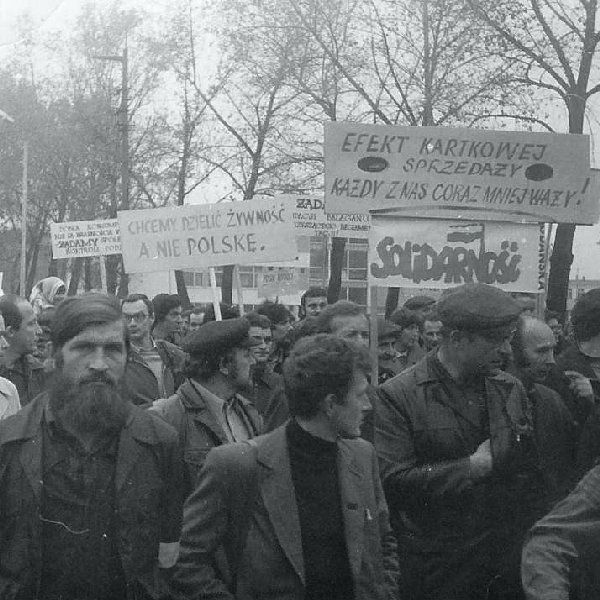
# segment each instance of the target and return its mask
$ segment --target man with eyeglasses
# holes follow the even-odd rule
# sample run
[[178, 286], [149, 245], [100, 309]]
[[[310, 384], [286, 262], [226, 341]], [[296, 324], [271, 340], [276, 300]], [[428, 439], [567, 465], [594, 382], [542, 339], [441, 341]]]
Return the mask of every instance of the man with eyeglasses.
[[263, 433], [263, 419], [247, 396], [252, 389], [251, 368], [255, 361], [251, 348], [257, 343], [249, 337], [250, 323], [243, 317], [221, 321], [211, 321], [202, 326], [199, 330], [188, 335], [183, 343], [183, 350], [188, 353], [185, 369], [186, 380], [172, 397], [156, 402], [151, 408], [178, 431], [186, 470], [186, 494], [192, 491], [199, 472], [210, 449], [223, 444], [245, 441]]
[[519, 552], [523, 537], [536, 518], [543, 484], [536, 446], [530, 401], [521, 382], [500, 370], [504, 353], [508, 352], [521, 308], [506, 292], [492, 286], [477, 283], [458, 286], [439, 299], [437, 313], [443, 325], [441, 342], [436, 352], [430, 353], [415, 365], [382, 385], [375, 406], [375, 444], [379, 459], [383, 485], [402, 555], [405, 598], [413, 600], [517, 600], [523, 597], [519, 576]]
[[128, 330], [130, 345], [125, 376], [122, 381], [123, 391], [133, 404], [147, 408], [157, 399], [166, 398], [173, 394], [183, 381], [182, 372], [185, 360], [185, 353], [178, 347], [164, 340], [154, 340], [150, 332], [154, 316], [152, 303], [145, 294], [131, 294], [123, 301], [122, 308], [123, 319]]

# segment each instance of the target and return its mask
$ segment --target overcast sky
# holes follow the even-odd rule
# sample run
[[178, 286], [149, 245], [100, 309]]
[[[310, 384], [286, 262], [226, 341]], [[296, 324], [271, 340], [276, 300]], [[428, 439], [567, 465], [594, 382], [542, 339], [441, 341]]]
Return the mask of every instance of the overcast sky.
[[[76, 15], [80, 7], [84, 4], [84, 0], [0, 0], [0, 47], [3, 51], [0, 54], [6, 56], [19, 42], [15, 22], [19, 15], [27, 11], [35, 24], [40, 30], [49, 29], [58, 29]], [[574, 260], [571, 277], [575, 276], [600, 279], [600, 225], [586, 227], [582, 226], [577, 228], [574, 249]], [[159, 11], [170, 2], [178, 0], [154, 0], [150, 3], [143, 3], [147, 10], [150, 6], [153, 11]], [[600, 167], [600, 151], [595, 153], [595, 140], [592, 140], [592, 166]], [[600, 112], [593, 106], [590, 114], [592, 126], [600, 132], [600, 126], [596, 115]], [[124, 4], [130, 5], [135, 4], [135, 0], [123, 0]], [[104, 4], [108, 1], [97, 0], [97, 4]], [[597, 95], [594, 104], [599, 105]], [[224, 2], [228, 0], [215, 0]], [[559, 123], [557, 129], [561, 129]]]

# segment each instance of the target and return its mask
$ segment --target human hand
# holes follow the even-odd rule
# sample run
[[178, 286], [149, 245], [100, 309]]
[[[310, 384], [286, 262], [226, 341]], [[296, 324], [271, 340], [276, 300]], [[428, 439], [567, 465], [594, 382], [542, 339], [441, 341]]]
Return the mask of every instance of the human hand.
[[490, 438], [484, 441], [470, 457], [470, 474], [473, 479], [481, 479], [487, 476], [492, 471], [493, 465], [491, 450]]
[[578, 372], [569, 370], [563, 373], [569, 378], [570, 382], [569, 389], [578, 396], [583, 397], [593, 397], [594, 394], [590, 379]]

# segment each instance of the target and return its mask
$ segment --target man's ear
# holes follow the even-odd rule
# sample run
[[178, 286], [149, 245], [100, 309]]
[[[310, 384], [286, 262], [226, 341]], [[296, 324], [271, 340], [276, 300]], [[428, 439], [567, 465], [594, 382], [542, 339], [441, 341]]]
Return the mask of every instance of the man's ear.
[[337, 403], [337, 399], [335, 394], [329, 393], [321, 400], [320, 405], [321, 410], [327, 415], [329, 416], [333, 410], [334, 407]]
[[229, 373], [229, 368], [231, 360], [229, 353], [224, 356], [222, 356], [219, 360], [219, 370], [223, 375], [227, 376]]

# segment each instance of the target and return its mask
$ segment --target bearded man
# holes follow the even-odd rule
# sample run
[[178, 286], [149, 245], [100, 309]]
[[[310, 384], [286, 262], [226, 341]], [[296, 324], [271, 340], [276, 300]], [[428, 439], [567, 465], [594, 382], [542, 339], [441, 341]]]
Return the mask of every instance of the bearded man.
[[177, 559], [182, 503], [182, 470], [177, 448], [178, 440], [174, 430], [153, 414], [137, 408], [120, 396], [119, 386], [127, 360], [127, 342], [118, 299], [102, 294], [86, 294], [64, 300], [57, 309], [51, 332], [56, 370], [49, 388], [18, 413], [0, 424], [0, 597], [51, 600], [145, 599], [158, 597], [164, 576]]

